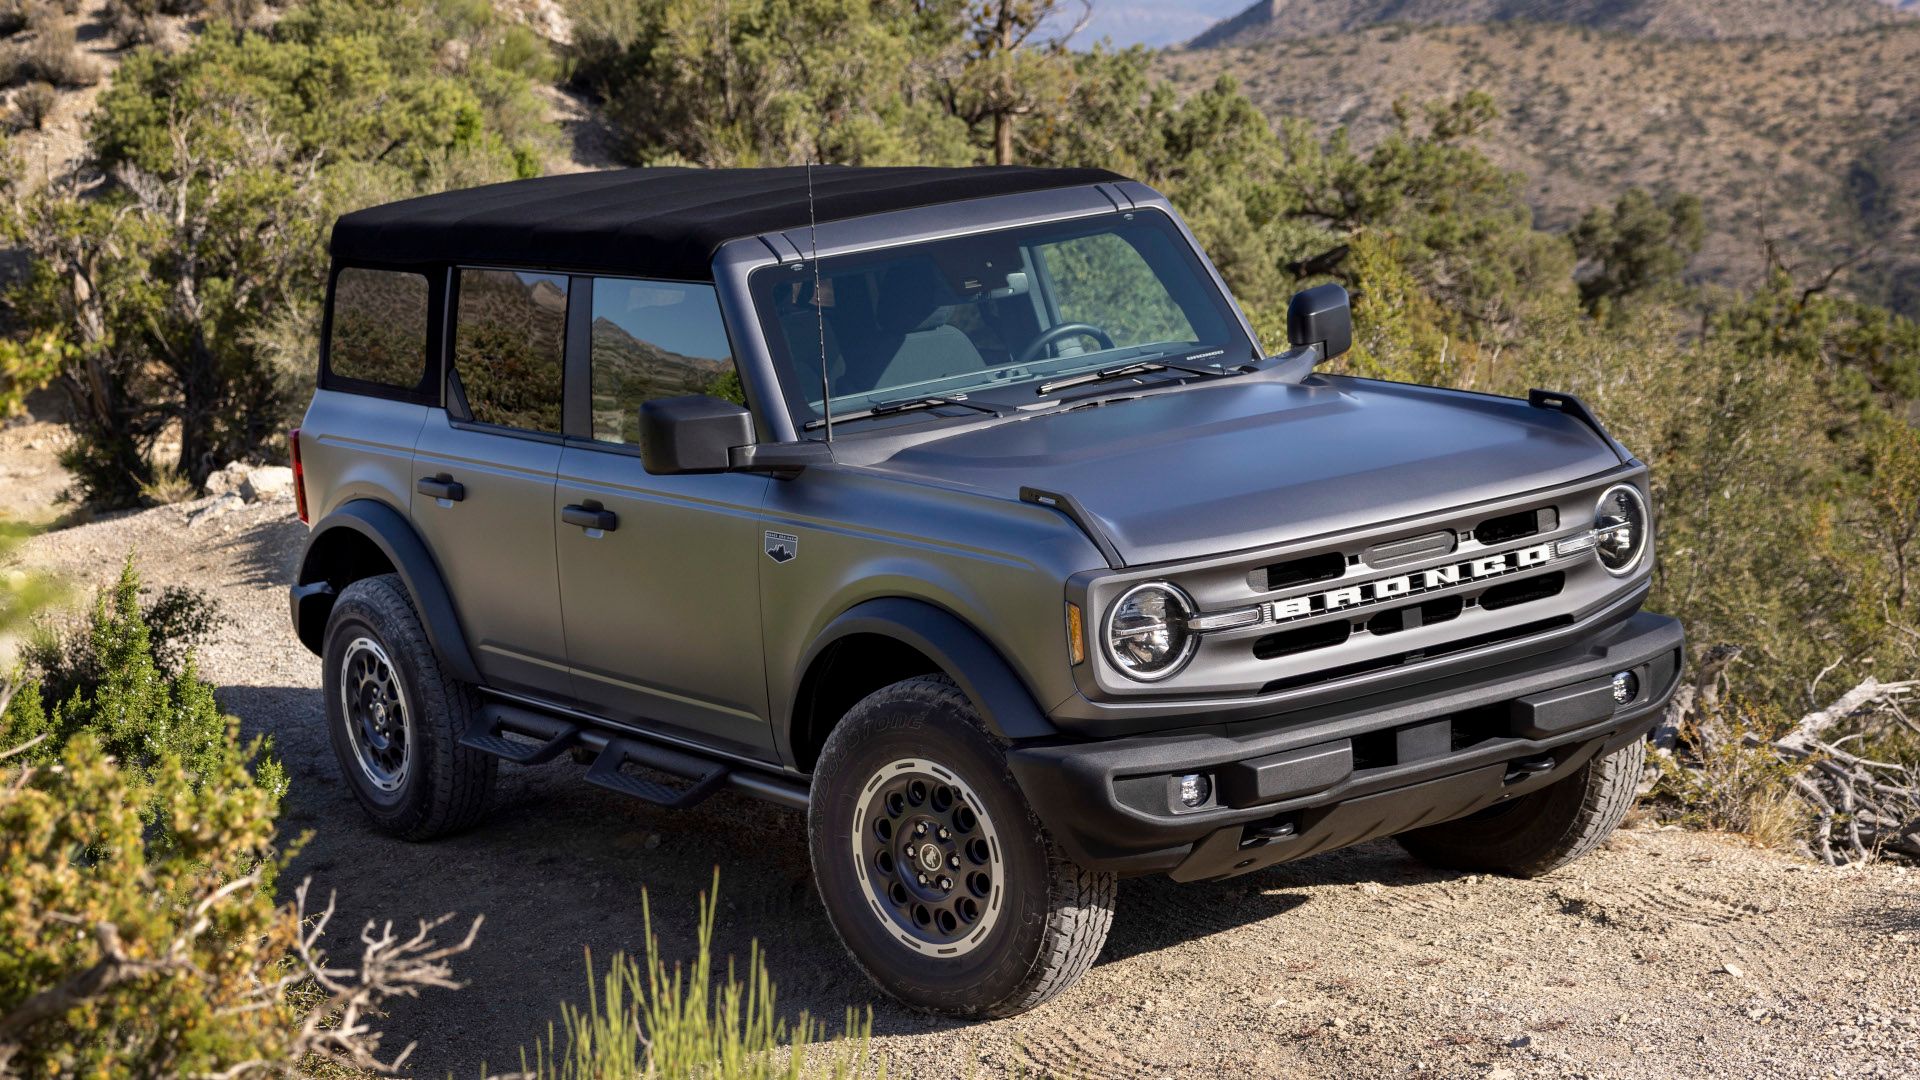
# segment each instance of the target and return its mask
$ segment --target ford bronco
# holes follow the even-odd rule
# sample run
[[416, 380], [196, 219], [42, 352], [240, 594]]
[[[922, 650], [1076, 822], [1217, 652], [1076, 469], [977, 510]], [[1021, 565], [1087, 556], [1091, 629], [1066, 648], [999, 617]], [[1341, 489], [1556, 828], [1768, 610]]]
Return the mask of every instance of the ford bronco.
[[1071, 986], [1100, 953], [1123, 874], [1212, 881], [1386, 835], [1435, 866], [1543, 874], [1595, 848], [1630, 807], [1654, 716], [1673, 691], [1684, 651], [1677, 621], [1641, 610], [1654, 563], [1646, 470], [1574, 397], [1538, 390], [1524, 401], [1316, 372], [1352, 341], [1346, 293], [1326, 284], [1292, 298], [1286, 350], [1268, 351], [1167, 198], [1100, 170], [814, 168], [728, 171], [650, 169], [544, 178], [414, 199], [344, 215], [335, 226], [317, 392], [293, 441], [300, 515], [312, 525], [290, 600], [298, 637], [323, 659], [327, 719], [343, 775], [377, 828], [419, 841], [479, 822], [499, 763], [578, 762], [587, 781], [669, 808], [727, 789], [802, 809], [818, 891], [830, 922], [875, 984], [910, 1005], [976, 1018], [1026, 1010]]

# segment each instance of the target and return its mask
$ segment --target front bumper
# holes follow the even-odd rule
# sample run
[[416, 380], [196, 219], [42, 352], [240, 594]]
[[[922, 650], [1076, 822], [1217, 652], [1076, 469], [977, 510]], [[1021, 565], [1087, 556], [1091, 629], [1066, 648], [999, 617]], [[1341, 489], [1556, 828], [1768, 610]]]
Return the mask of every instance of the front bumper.
[[[1009, 765], [1035, 811], [1071, 856], [1088, 868], [1133, 874], [1165, 872], [1182, 881], [1228, 877], [1331, 849], [1456, 818], [1563, 779], [1587, 761], [1643, 737], [1675, 690], [1684, 655], [1681, 625], [1670, 617], [1640, 612], [1588, 640], [1503, 666], [1344, 702], [1337, 707], [1203, 730], [1105, 740], [1020, 745], [1009, 751]], [[1191, 810], [1178, 801], [1180, 775], [1209, 775], [1213, 795]], [[1639, 691], [1622, 706], [1612, 700], [1612, 676], [1631, 671]]]

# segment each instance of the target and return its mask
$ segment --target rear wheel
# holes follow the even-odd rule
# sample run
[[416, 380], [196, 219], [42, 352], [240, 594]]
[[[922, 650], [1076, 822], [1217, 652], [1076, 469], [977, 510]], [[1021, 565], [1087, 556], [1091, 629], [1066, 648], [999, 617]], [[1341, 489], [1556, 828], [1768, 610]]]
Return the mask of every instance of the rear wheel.
[[854, 958], [881, 989], [910, 1005], [964, 1017], [998, 1017], [1024, 1012], [1063, 991], [1092, 966], [1111, 924], [1116, 879], [1080, 868], [1059, 849], [1022, 796], [1005, 762], [1004, 746], [987, 730], [963, 692], [944, 676], [909, 679], [876, 692], [856, 705], [830, 735], [815, 771], [808, 830], [815, 875], [829, 917]]
[[1541, 790], [1468, 817], [1401, 834], [1396, 838], [1411, 855], [1436, 866], [1530, 877], [1549, 873], [1593, 851], [1617, 828], [1633, 804], [1645, 758], [1645, 741], [1636, 741], [1607, 756], [1592, 758], [1573, 774]]
[[460, 746], [458, 740], [477, 707], [473, 691], [443, 671], [402, 585], [391, 574], [356, 581], [341, 592], [330, 615], [324, 639], [323, 691], [331, 740], [344, 777], [368, 816], [379, 830], [410, 840], [424, 840], [468, 827], [482, 815], [498, 766], [493, 756]]

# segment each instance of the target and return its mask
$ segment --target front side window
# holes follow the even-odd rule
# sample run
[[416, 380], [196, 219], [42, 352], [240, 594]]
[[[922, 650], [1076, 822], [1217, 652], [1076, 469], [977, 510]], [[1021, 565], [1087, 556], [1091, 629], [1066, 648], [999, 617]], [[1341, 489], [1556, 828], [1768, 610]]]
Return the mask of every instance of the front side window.
[[594, 440], [612, 443], [638, 442], [638, 410], [645, 401], [658, 398], [706, 394], [745, 404], [714, 286], [702, 284], [608, 278], [593, 281], [591, 342], [592, 430]]
[[454, 340], [454, 373], [473, 421], [534, 432], [559, 433], [562, 429], [562, 395], [568, 278], [563, 275], [501, 270], [462, 269], [459, 274], [458, 302]]
[[330, 375], [378, 387], [410, 391], [422, 385], [427, 358], [428, 314], [428, 282], [421, 274], [361, 268], [344, 268], [335, 276], [327, 364]]
[[767, 267], [754, 272], [749, 285], [797, 424], [819, 418], [829, 388], [836, 416], [919, 397], [988, 394], [1009, 401], [1032, 384], [1076, 372], [1132, 363], [1239, 365], [1259, 357], [1226, 296], [1169, 217], [1154, 211], [1139, 211], [1005, 229], [928, 243], [828, 257], [820, 261], [817, 284], [811, 265]]

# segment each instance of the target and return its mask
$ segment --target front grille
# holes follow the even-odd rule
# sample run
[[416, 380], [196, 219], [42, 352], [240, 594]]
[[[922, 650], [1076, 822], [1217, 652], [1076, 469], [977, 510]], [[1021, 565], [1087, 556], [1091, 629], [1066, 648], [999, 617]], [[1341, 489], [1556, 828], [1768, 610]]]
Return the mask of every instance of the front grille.
[[1562, 591], [1566, 578], [1562, 571], [1539, 576], [1500, 583], [1489, 588], [1479, 598], [1479, 606], [1486, 610], [1498, 610], [1553, 597]]
[[1338, 579], [1346, 573], [1348, 558], [1338, 551], [1325, 553], [1257, 568], [1249, 574], [1249, 585], [1258, 592], [1277, 591]]
[[1200, 561], [1186, 569], [1148, 568], [1115, 576], [1087, 599], [1102, 611], [1131, 583], [1157, 578], [1171, 580], [1192, 598], [1201, 641], [1180, 674], [1148, 688], [1099, 668], [1102, 689], [1117, 694], [1205, 693], [1246, 695], [1271, 693], [1410, 666], [1547, 633], [1643, 584], [1615, 579], [1599, 564], [1592, 545], [1592, 511], [1599, 493], [1622, 477], [1617, 473], [1517, 499], [1471, 506]]
[[1531, 636], [1569, 625], [1574, 621], [1571, 615], [1563, 615], [1442, 643], [1425, 649], [1393, 654], [1342, 666], [1270, 681], [1260, 688], [1263, 693], [1308, 686], [1400, 666], [1412, 661], [1440, 657], [1484, 646]]

